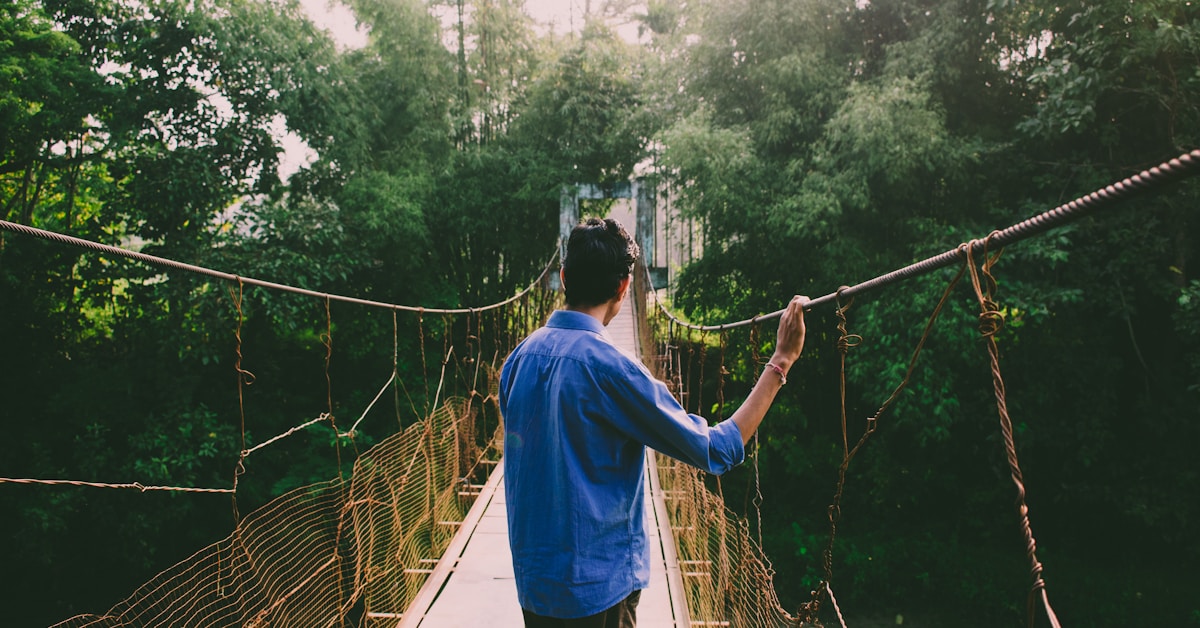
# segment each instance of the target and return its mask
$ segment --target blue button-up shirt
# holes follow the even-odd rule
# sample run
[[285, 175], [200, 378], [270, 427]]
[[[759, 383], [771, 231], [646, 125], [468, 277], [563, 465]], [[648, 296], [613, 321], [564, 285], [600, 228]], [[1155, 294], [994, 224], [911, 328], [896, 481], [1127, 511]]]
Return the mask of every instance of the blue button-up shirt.
[[644, 449], [645, 445], [714, 474], [723, 473], [744, 460], [743, 444], [738, 427], [729, 420], [710, 427], [702, 417], [688, 414], [667, 390], [640, 362], [615, 346], [599, 321], [583, 312], [555, 311], [546, 325], [526, 338], [504, 362], [498, 399], [505, 424], [504, 466], [509, 534], [519, 601], [522, 608], [544, 616], [575, 619], [602, 612], [649, 584], [650, 559], [644, 502]]

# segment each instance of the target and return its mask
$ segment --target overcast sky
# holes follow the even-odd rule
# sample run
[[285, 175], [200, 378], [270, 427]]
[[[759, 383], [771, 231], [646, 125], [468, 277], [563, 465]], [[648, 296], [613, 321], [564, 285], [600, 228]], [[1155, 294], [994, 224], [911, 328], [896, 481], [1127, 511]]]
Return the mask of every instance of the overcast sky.
[[[338, 43], [349, 48], [357, 48], [366, 45], [366, 34], [357, 30], [353, 13], [343, 4], [337, 0], [299, 0], [312, 20], [320, 26], [330, 31]], [[526, 11], [538, 22], [544, 25], [553, 24], [556, 31], [561, 33], [579, 27], [586, 0], [525, 0]], [[276, 121], [272, 131], [279, 139], [284, 149], [284, 154], [281, 158], [279, 174], [285, 180], [303, 164], [310, 163], [317, 155], [298, 136], [287, 129], [283, 119]], [[636, 38], [636, 34], [631, 36], [624, 33], [625, 29], [617, 30], [632, 41]]]
[[[336, 0], [300, 0], [302, 4], [315, 23], [329, 30], [337, 41], [348, 47], [361, 47], [365, 42], [365, 35], [356, 31], [353, 14], [347, 7]], [[571, 29], [573, 24], [577, 27], [581, 20], [586, 0], [525, 0], [526, 11], [538, 22], [544, 24], [554, 23], [556, 31], [561, 32]]]

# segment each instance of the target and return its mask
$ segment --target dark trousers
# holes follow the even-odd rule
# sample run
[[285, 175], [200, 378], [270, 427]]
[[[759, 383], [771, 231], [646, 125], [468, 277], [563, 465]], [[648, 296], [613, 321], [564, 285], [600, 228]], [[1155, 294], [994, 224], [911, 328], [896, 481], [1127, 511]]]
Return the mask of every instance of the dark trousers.
[[573, 619], [559, 619], [540, 616], [526, 610], [522, 609], [526, 628], [636, 628], [636, 608], [640, 598], [640, 591], [634, 591], [625, 599], [605, 611], [588, 617]]

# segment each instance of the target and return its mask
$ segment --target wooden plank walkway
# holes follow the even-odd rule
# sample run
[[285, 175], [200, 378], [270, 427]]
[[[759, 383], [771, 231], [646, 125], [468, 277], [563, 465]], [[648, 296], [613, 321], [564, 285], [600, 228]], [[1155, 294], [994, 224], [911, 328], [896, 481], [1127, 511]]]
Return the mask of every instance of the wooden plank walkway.
[[[398, 620], [397, 628], [461, 628], [485, 626], [497, 628], [520, 628], [524, 624], [517, 599], [507, 534], [502, 465], [498, 464], [449, 547], [411, 605]], [[638, 609], [639, 628], [690, 628], [679, 566], [654, 463], [654, 452], [648, 450], [646, 503], [652, 556], [651, 584], [642, 594]], [[636, 330], [630, 300], [607, 328], [617, 345], [636, 354]], [[381, 614], [372, 619], [386, 619]]]

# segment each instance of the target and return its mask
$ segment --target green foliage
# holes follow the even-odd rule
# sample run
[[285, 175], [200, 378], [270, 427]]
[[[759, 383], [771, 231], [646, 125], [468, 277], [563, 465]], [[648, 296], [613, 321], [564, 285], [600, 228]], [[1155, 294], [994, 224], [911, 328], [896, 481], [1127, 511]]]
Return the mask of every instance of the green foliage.
[[1194, 280], [1181, 290], [1178, 299], [1178, 309], [1174, 314], [1174, 322], [1181, 340], [1184, 344], [1184, 353], [1189, 357], [1190, 377], [1194, 382], [1189, 387], [1189, 391], [1200, 394], [1200, 280]]
[[1069, 3], [1065, 6], [1037, 6], [1027, 18], [1032, 28], [1049, 28], [1050, 39], [1043, 55], [1029, 60], [1028, 83], [1041, 94], [1035, 115], [1017, 125], [1021, 130], [1042, 140], [1060, 137], [1087, 146], [1106, 149], [1146, 146], [1138, 151], [1176, 150], [1196, 143], [1197, 99], [1200, 77], [1194, 72], [1197, 42], [1196, 20], [1200, 15], [1200, 8], [1186, 2], [1154, 1], [1133, 3], [1116, 2]]
[[88, 210], [88, 195], [97, 188], [91, 184], [82, 160], [94, 143], [89, 138], [96, 129], [94, 121], [88, 119], [90, 104], [112, 98], [113, 92], [91, 68], [77, 41], [53, 28], [53, 22], [36, 2], [8, 2], [0, 10], [0, 130], [0, 217], [30, 225], [38, 213], [46, 214], [52, 224], [70, 224]]
[[[874, 0], [869, 3], [705, 3], [683, 19], [684, 35], [659, 36], [664, 59], [687, 58], [687, 64], [659, 68], [687, 97], [673, 100], [679, 111], [658, 138], [680, 210], [705, 225], [705, 257], [684, 270], [675, 300], [695, 320], [713, 323], [775, 310], [794, 292], [816, 296], [941, 252], [1050, 208], [1189, 148], [1197, 128], [1192, 67], [1197, 56], [1194, 3], [1075, 3]], [[1130, 526], [1157, 540], [1136, 544], [1134, 570], [1172, 564], [1171, 555], [1199, 549], [1179, 535], [1195, 525], [1194, 474], [1181, 446], [1153, 449], [1151, 443], [1197, 437], [1190, 265], [1196, 254], [1196, 226], [1179, 209], [1194, 202], [1195, 187], [1189, 183], [1009, 248], [997, 270], [1005, 325], [998, 339], [1018, 448], [1034, 509], [1034, 528], [1074, 578], [1087, 569], [1072, 562]], [[935, 591], [954, 595], [935, 603], [950, 612], [959, 602], [976, 625], [1009, 624], [1021, 609], [1001, 592], [1020, 585], [1020, 569], [972, 570], [970, 557], [1020, 551], [1015, 541], [975, 513], [983, 506], [1009, 517], [1012, 490], [1000, 444], [989, 367], [976, 328], [978, 305], [966, 282], [953, 293], [909, 384], [851, 468], [843, 509], [848, 545], [838, 550], [842, 607], [902, 604]], [[806, 515], [792, 487], [831, 486], [842, 435], [825, 427], [838, 411], [828, 403], [837, 377], [826, 364], [809, 373], [825, 386], [799, 392], [819, 412], [780, 410], [769, 423], [763, 487], [788, 496], [764, 530], [795, 528], [795, 533], [767, 535], [769, 555], [797, 556], [800, 566], [777, 566], [788, 590], [812, 586], [820, 567], [810, 556], [824, 519], [821, 505]], [[951, 269], [862, 297], [849, 311], [851, 332], [864, 336], [847, 363], [850, 440], [904, 376], [913, 347]], [[1051, 585], [1078, 622], [1144, 623], [1142, 605], [1090, 610]], [[832, 321], [813, 318], [808, 359], [833, 360]], [[1181, 621], [1179, 598], [1160, 603], [1165, 623]], [[1089, 522], [1086, 535], [1074, 530], [1081, 516]], [[958, 587], [956, 571], [976, 580]]]
[[[851, 0], [652, 1], [635, 10], [645, 46], [630, 45], [593, 15], [579, 34], [539, 36], [514, 0], [463, 0], [463, 17], [440, 22], [421, 0], [348, 1], [369, 39], [362, 49], [342, 49], [291, 0], [15, 1], [0, 7], [0, 217], [313, 290], [426, 306], [474, 306], [509, 297], [539, 273], [557, 235], [558, 194], [563, 183], [620, 181], [648, 166], [668, 188], [673, 210], [703, 226], [704, 251], [674, 285], [674, 302], [693, 319], [716, 323], [776, 310], [792, 294], [822, 295], [985, 235], [1194, 147], [1200, 137], [1199, 4], [1179, 1]], [[1063, 616], [1086, 625], [1197, 623], [1195, 563], [1200, 481], [1193, 459], [1200, 387], [1200, 285], [1196, 279], [1198, 186], [1189, 181], [1011, 247], [997, 267], [1001, 362], [1051, 597]], [[16, 236], [0, 234], [0, 326], [6, 333], [1, 475], [227, 486], [241, 441], [241, 416], [251, 445], [329, 410], [340, 419], [370, 403], [380, 377], [396, 369], [413, 415], [433, 396], [421, 377], [441, 364], [415, 344], [466, 337], [465, 327], [355, 312], [292, 295], [246, 289]], [[1008, 625], [1019, 620], [1027, 571], [1011, 526], [1013, 492], [998, 433], [989, 366], [977, 330], [975, 299], [965, 281], [949, 300], [904, 392], [850, 468], [834, 562], [842, 608], [949, 624]], [[202, 499], [6, 487], [0, 494], [2, 537], [23, 541], [10, 554], [23, 579], [7, 593], [35, 625], [61, 620], [71, 609], [102, 610], [158, 570], [229, 531], [231, 513]], [[829, 502], [842, 449], [836, 321], [829, 312], [812, 312], [808, 349], [760, 437], [760, 479], [741, 468], [723, 481], [729, 503], [747, 510], [761, 478], [764, 538], [787, 606], [802, 601], [820, 577]], [[904, 377], [913, 347], [954, 269], [949, 269], [859, 298], [846, 314], [863, 341], [847, 358], [850, 439]], [[254, 455], [239, 482], [243, 511], [286, 490], [334, 476], [354, 453], [322, 423]], [[727, 342], [727, 382], [713, 380], [717, 336], [684, 341], [711, 361], [696, 401], [728, 415], [754, 370], [747, 336]], [[278, 178], [284, 132], [313, 152], [286, 182]], [[411, 419], [407, 408], [363, 431], [360, 445]], [[238, 393], [233, 369], [239, 351], [255, 382]], [[106, 578], [72, 567], [104, 564]]]
[[[456, 25], [458, 40], [458, 110], [459, 141], [484, 144], [504, 139], [513, 121], [521, 111], [531, 84], [537, 77], [545, 57], [552, 53], [533, 35], [533, 19], [524, 12], [520, 3], [513, 0], [463, 0], [459, 6], [463, 14], [470, 12], [470, 20], [461, 14]], [[467, 50], [467, 39], [474, 44]]]
[[425, 265], [421, 253], [429, 248], [429, 231], [421, 208], [429, 204], [428, 193], [432, 181], [417, 175], [399, 176], [381, 172], [365, 172], [349, 180], [337, 198], [341, 219], [346, 225], [349, 239], [367, 251], [386, 251], [398, 248], [403, 257], [393, 256], [389, 261], [390, 270], [403, 274], [415, 274]]
[[[166, 415], [149, 415], [143, 429], [130, 437], [127, 447], [117, 447], [130, 452], [135, 456], [130, 473], [132, 477], [144, 478], [143, 483], [169, 484], [176, 483], [186, 486], [221, 484], [228, 471], [224, 463], [236, 454], [235, 427], [202, 404], [195, 408], [187, 407]], [[103, 434], [109, 431], [101, 424], [88, 425], [87, 435], [98, 438], [102, 442], [92, 444], [104, 448]]]
[[588, 22], [580, 38], [551, 63], [529, 88], [528, 107], [516, 121], [512, 132], [515, 141], [559, 164], [560, 180], [603, 183], [627, 179], [640, 156], [648, 133], [639, 115], [640, 95], [637, 88], [638, 72], [634, 57], [624, 42], [620, 41], [612, 31], [595, 22]]
[[857, 83], [850, 86], [846, 100], [826, 126], [825, 134], [829, 152], [834, 162], [833, 169], [838, 171], [857, 170], [868, 180], [877, 178], [889, 190], [903, 189], [904, 184], [920, 181], [920, 174], [926, 172], [942, 172], [953, 166], [943, 117], [937, 105], [931, 103], [928, 87], [911, 78], [888, 79], [877, 85]]
[[449, 107], [454, 85], [453, 56], [441, 45], [439, 25], [420, 0], [355, 0], [348, 4], [360, 19], [371, 26], [368, 47], [346, 54], [354, 96], [349, 112], [358, 124], [355, 135], [339, 138], [348, 146], [335, 149], [321, 159], [335, 159], [339, 170], [347, 174], [367, 169], [394, 172], [444, 164], [449, 157], [450, 146]]

